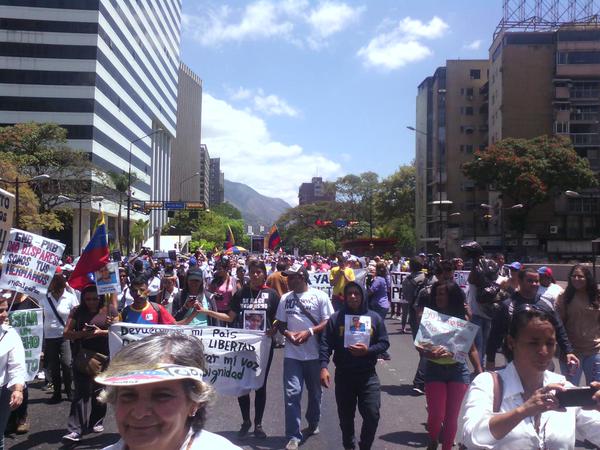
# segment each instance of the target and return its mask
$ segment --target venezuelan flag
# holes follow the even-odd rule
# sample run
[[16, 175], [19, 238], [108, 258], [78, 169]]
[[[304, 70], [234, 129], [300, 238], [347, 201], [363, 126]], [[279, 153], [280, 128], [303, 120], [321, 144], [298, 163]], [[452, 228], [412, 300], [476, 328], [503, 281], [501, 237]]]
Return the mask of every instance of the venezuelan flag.
[[68, 281], [71, 287], [75, 289], [80, 290], [91, 282], [89, 274], [94, 272], [106, 265], [109, 261], [109, 250], [106, 224], [104, 218], [103, 212], [101, 212], [93, 235], [80, 257]]
[[281, 237], [278, 231], [277, 225], [273, 225], [265, 238], [265, 248], [267, 248], [270, 250], [274, 250], [281, 242]]
[[235, 245], [235, 242], [233, 233], [229, 225], [228, 224], [227, 229], [225, 241], [223, 247], [225, 250], [229, 249]]

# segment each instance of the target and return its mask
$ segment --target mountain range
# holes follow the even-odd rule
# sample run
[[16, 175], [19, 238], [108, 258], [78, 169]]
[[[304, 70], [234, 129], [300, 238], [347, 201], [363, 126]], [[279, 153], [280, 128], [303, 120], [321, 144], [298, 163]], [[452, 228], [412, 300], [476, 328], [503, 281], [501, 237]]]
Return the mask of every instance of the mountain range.
[[260, 224], [264, 226], [266, 232], [270, 228], [285, 211], [292, 207], [282, 199], [269, 197], [262, 195], [246, 184], [230, 181], [225, 178], [224, 185], [224, 199], [240, 211], [247, 226], [252, 224], [254, 233], [258, 233]]

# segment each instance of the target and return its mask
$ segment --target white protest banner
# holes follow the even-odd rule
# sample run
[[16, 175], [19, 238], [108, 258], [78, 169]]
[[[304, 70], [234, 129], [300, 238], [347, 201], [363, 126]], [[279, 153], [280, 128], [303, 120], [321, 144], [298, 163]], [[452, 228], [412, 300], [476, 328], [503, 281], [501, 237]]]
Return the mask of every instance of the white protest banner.
[[427, 307], [424, 310], [414, 344], [418, 347], [425, 349], [430, 349], [434, 347], [441, 346], [452, 353], [452, 358], [459, 362], [465, 362], [468, 353], [471, 347], [479, 327], [470, 322], [451, 316], [439, 313]]
[[15, 206], [15, 196], [7, 191], [0, 189], [0, 254], [5, 250], [11, 228], [13, 221], [13, 213]]
[[329, 279], [330, 271], [324, 272], [308, 272], [309, 276], [310, 287], [324, 291], [331, 299], [332, 291], [332, 287], [330, 284]]
[[3, 270], [0, 279], [0, 288], [24, 293], [39, 301], [45, 297], [50, 282], [53, 277], [65, 247], [62, 243], [32, 233], [12, 228], [9, 239], [2, 261]]
[[111, 262], [95, 272], [95, 281], [98, 294], [121, 293], [121, 289], [120, 282], [118, 278], [118, 262]]
[[355, 282], [358, 284], [366, 291], [366, 284], [367, 270], [365, 269], [354, 269], [355, 278]]
[[39, 370], [40, 357], [42, 352], [43, 334], [43, 309], [29, 309], [25, 310], [10, 311], [9, 316], [9, 323], [19, 334], [21, 338], [25, 352], [25, 359], [27, 371], [26, 381], [32, 381], [35, 377]]
[[267, 363], [272, 339], [260, 332], [230, 328], [210, 327], [199, 328], [186, 326], [150, 325], [123, 323], [117, 323], [110, 326], [109, 331], [109, 346], [111, 355], [116, 354], [123, 346], [152, 334], [182, 334], [194, 336], [201, 340], [203, 344], [207, 368], [204, 380], [212, 384], [217, 392], [224, 395], [239, 396], [248, 394], [252, 390], [260, 388], [263, 384], [265, 373], [264, 369]]
[[406, 277], [411, 273], [407, 272], [390, 272], [391, 286], [391, 303], [407, 303], [407, 300], [403, 298], [402, 291], [402, 283]]

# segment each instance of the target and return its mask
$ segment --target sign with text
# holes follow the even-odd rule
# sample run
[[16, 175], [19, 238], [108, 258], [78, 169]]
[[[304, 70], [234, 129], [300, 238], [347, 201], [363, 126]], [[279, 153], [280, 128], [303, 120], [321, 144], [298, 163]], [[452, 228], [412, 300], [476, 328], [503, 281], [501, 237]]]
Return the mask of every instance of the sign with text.
[[[326, 271], [324, 272], [308, 272], [309, 275], [310, 287], [324, 291], [331, 299], [333, 287], [330, 284], [329, 279], [330, 275], [330, 271]], [[355, 277], [355, 282], [360, 285], [361, 285], [363, 289], [366, 289], [366, 277], [367, 273], [366, 269], [353, 269]]]
[[211, 383], [217, 392], [224, 395], [239, 396], [246, 395], [252, 390], [258, 389], [263, 385], [266, 366], [271, 345], [271, 338], [262, 333], [249, 330], [215, 327], [204, 327], [200, 328], [187, 326], [147, 325], [124, 323], [117, 323], [110, 326], [109, 333], [110, 355], [116, 354], [123, 346], [141, 339], [146, 336], [156, 334], [183, 334], [193, 336], [201, 340], [204, 347], [204, 354], [207, 364], [207, 369], [204, 377], [205, 381]]
[[15, 206], [15, 196], [7, 191], [0, 189], [0, 254], [5, 250], [8, 240], [13, 221], [13, 213]]
[[46, 295], [48, 287], [60, 262], [61, 257], [65, 248], [64, 244], [35, 234], [12, 228], [2, 260], [2, 273], [0, 279], [0, 289], [6, 289], [27, 294], [40, 302]]
[[428, 350], [441, 346], [452, 354], [452, 359], [459, 362], [465, 362], [469, 351], [479, 328], [478, 326], [470, 322], [451, 316], [440, 313], [429, 308], [424, 308], [423, 313], [417, 334], [414, 342], [415, 346]]
[[21, 338], [25, 352], [25, 358], [27, 373], [26, 381], [28, 382], [34, 379], [39, 370], [40, 357], [42, 352], [43, 334], [43, 309], [30, 309], [24, 310], [13, 311], [9, 313], [9, 323], [19, 334]]
[[403, 298], [402, 291], [402, 283], [406, 277], [411, 273], [408, 272], [390, 272], [391, 290], [391, 297], [390, 301], [393, 303], [407, 303], [407, 300]]

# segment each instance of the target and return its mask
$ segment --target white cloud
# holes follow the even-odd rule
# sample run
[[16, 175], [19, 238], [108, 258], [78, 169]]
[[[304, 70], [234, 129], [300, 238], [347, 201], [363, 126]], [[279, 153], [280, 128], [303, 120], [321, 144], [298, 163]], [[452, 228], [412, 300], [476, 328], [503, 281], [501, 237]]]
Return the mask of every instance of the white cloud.
[[264, 120], [248, 111], [237, 109], [226, 102], [204, 92], [203, 97], [203, 141], [207, 146], [211, 157], [221, 157], [221, 166], [227, 179], [248, 184], [264, 195], [281, 198], [293, 205], [297, 204], [298, 189], [301, 183], [311, 179], [316, 170], [326, 179], [334, 179], [342, 174], [341, 165], [322, 155], [308, 153], [301, 146], [282, 143], [273, 139]]
[[262, 112], [268, 115], [286, 116], [295, 117], [299, 114], [297, 110], [292, 107], [284, 100], [273, 94], [265, 95], [263, 91], [260, 89], [258, 94], [254, 96], [254, 109], [260, 112]]
[[481, 48], [482, 40], [478, 39], [464, 45], [463, 48], [467, 50], [474, 50], [472, 51], [478, 50]]
[[347, 27], [351, 24], [357, 22], [365, 8], [361, 7], [353, 8], [344, 3], [325, 1], [309, 13], [307, 19], [309, 24], [317, 35], [324, 38], [340, 31]]
[[401, 20], [390, 29], [389, 25], [372, 39], [367, 45], [360, 48], [357, 53], [366, 67], [377, 67], [386, 70], [392, 70], [423, 59], [433, 54], [432, 50], [421, 41], [425, 39], [437, 39], [443, 36], [449, 27], [443, 20], [435, 16], [427, 23], [408, 17]]
[[359, 19], [365, 8], [362, 6], [354, 7], [342, 2], [326, 0], [311, 8], [308, 0], [286, 0], [278, 2], [271, 0], [257, 0], [247, 5], [242, 9], [234, 9], [228, 6], [221, 6], [217, 8], [204, 7], [199, 15], [183, 15], [183, 31], [204, 46], [216, 46], [228, 42], [238, 42], [255, 39], [282, 38], [293, 44], [302, 46], [306, 43], [312, 48], [316, 49], [325, 45], [326, 38], [340, 32]]
[[284, 116], [295, 117], [299, 116], [300, 112], [289, 104], [285, 99], [273, 94], [266, 94], [262, 88], [254, 90], [248, 88], [240, 87], [236, 90], [232, 90], [231, 88], [225, 87], [229, 99], [236, 102], [247, 102], [249, 108], [255, 112], [259, 112], [271, 116]]

